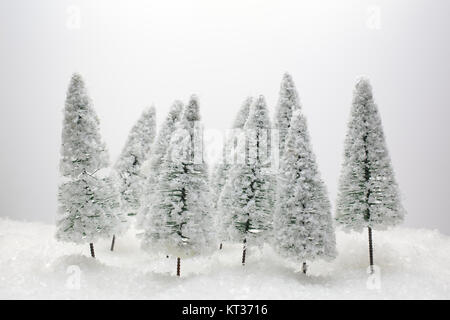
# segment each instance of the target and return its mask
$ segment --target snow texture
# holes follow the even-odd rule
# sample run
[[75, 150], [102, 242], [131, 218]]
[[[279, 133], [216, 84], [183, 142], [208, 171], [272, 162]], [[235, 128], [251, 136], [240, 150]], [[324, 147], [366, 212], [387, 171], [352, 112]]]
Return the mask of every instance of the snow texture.
[[282, 258], [269, 248], [247, 252], [251, 257], [244, 268], [241, 264], [240, 257], [242, 248], [241, 244], [225, 243], [223, 250], [217, 250], [211, 255], [181, 260], [181, 278], [176, 277], [176, 257], [141, 250], [133, 229], [129, 230], [117, 244], [114, 253], [109, 250], [110, 240], [101, 240], [96, 243], [96, 259], [90, 258], [88, 245], [77, 245], [54, 241], [55, 226], [38, 223], [31, 223], [0, 219], [0, 250], [2, 254], [0, 261], [0, 299], [450, 299], [450, 237], [442, 235], [437, 230], [397, 228], [391, 230], [376, 232], [375, 256], [380, 272], [380, 289], [368, 289], [367, 234], [337, 231], [338, 258], [330, 262], [321, 261], [311, 262], [306, 276], [300, 272], [301, 266]]

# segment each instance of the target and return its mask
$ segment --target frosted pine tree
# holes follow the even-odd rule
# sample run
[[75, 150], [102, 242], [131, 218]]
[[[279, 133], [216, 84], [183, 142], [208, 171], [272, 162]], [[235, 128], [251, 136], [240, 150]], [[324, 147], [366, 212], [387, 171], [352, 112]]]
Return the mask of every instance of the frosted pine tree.
[[[240, 134], [243, 129], [248, 116], [251, 104], [254, 98], [248, 97], [244, 102], [239, 110], [233, 123], [232, 128], [226, 138], [223, 148], [222, 160], [215, 166], [211, 180], [212, 196], [212, 203], [216, 218], [216, 224], [218, 232], [218, 237], [222, 240], [227, 240], [228, 237], [225, 229], [228, 222], [224, 221], [220, 212], [218, 209], [218, 205], [219, 197], [225, 184], [234, 160], [234, 154], [236, 151], [238, 135]], [[222, 242], [220, 245], [220, 249], [222, 249]]]
[[78, 74], [74, 74], [71, 79], [66, 98], [63, 123], [60, 171], [65, 181], [60, 185], [58, 195], [59, 205], [56, 238], [61, 241], [90, 244], [91, 254], [95, 258], [93, 243], [99, 238], [111, 236], [115, 223], [115, 211], [119, 205], [116, 192], [110, 179], [99, 176], [99, 170], [106, 168], [108, 164], [108, 155], [105, 144], [102, 142], [99, 131], [99, 121], [86, 90], [82, 77]]
[[251, 240], [253, 244], [259, 245], [266, 241], [271, 230], [272, 222], [272, 211], [274, 199], [274, 177], [268, 169], [271, 148], [270, 141], [270, 122], [264, 96], [259, 96], [251, 107], [249, 115], [244, 127], [246, 139], [239, 147], [245, 155], [245, 161], [234, 163], [231, 172], [220, 198], [219, 203], [220, 209], [226, 221], [230, 221], [228, 231], [231, 240], [243, 242], [242, 264], [245, 264], [247, 241]]
[[147, 218], [151, 219], [152, 217], [151, 211], [155, 192], [155, 188], [160, 172], [160, 168], [162, 167], [163, 159], [167, 151], [172, 135], [175, 130], [176, 123], [179, 121], [182, 115], [183, 105], [181, 101], [175, 101], [172, 106], [164, 122], [152, 147], [152, 151], [150, 157], [149, 162], [148, 174], [144, 183], [144, 193], [141, 199], [141, 209], [137, 218], [137, 228], [141, 229], [145, 229], [146, 220]]
[[306, 121], [300, 110], [294, 110], [289, 130], [285, 140], [284, 152], [281, 159], [277, 187], [277, 200], [274, 218], [274, 245], [279, 253], [289, 258], [303, 263], [302, 270], [306, 273], [306, 262], [320, 258], [329, 259], [335, 257], [335, 236], [329, 201], [325, 186], [320, 177], [315, 157], [312, 149]]
[[250, 110], [250, 108], [253, 102], [253, 98], [251, 97], [247, 97], [242, 104], [237, 114], [232, 126], [232, 129], [243, 129], [248, 118]]
[[278, 130], [279, 138], [279, 144], [280, 156], [282, 155], [286, 139], [290, 125], [293, 112], [296, 110], [300, 110], [300, 100], [296, 89], [295, 84], [289, 73], [285, 73], [282, 80], [279, 93], [279, 97], [278, 102], [276, 108], [274, 124], [274, 128]]
[[359, 231], [368, 227], [370, 266], [373, 272], [373, 256], [372, 229], [383, 229], [400, 223], [404, 217], [404, 210], [401, 204], [399, 192], [385, 140], [380, 116], [372, 94], [372, 88], [368, 79], [360, 78], [355, 86], [350, 120], [345, 141], [344, 160], [340, 177], [336, 213], [336, 220], [348, 229]]
[[184, 111], [182, 119], [177, 123], [162, 163], [161, 169], [155, 189], [155, 196], [152, 205], [152, 217], [146, 220], [146, 227], [143, 239], [143, 248], [151, 247], [170, 251], [177, 256], [177, 275], [179, 275], [180, 258], [184, 256], [189, 256], [208, 251], [212, 248], [213, 242], [211, 207], [208, 180], [208, 171], [207, 166], [203, 159], [203, 132], [201, 126], [198, 99], [193, 95]]
[[142, 191], [142, 183], [143, 177], [140, 171], [142, 165], [147, 159], [155, 137], [156, 129], [155, 108], [152, 107], [145, 110], [137, 122], [133, 127], [130, 133], [120, 156], [114, 167], [114, 171], [118, 172], [120, 190], [123, 209], [127, 215], [135, 215], [139, 208], [140, 204], [140, 199]]
[[212, 184], [212, 189], [214, 190], [212, 199], [214, 207], [217, 207], [217, 202], [221, 191], [225, 183], [228, 172], [231, 167], [232, 161], [232, 153], [237, 144], [236, 137], [233, 133], [237, 133], [243, 129], [249, 113], [250, 107], [253, 99], [249, 96], [244, 102], [239, 110], [233, 123], [232, 128], [229, 134], [226, 138], [223, 148], [222, 159], [216, 166], [213, 171]]
[[[114, 176], [117, 182], [121, 200], [121, 209], [118, 215], [120, 223], [117, 227], [117, 234], [123, 233], [126, 229], [128, 225], [127, 220], [127, 216], [135, 216], [140, 208], [140, 201], [143, 194], [144, 183], [145, 179], [141, 171], [142, 166], [149, 156], [156, 132], [156, 120], [155, 109], [152, 105], [152, 107], [145, 109], [139, 119], [133, 127], [129, 135], [121, 154], [114, 167]], [[112, 238], [111, 251], [114, 249], [115, 235]]]

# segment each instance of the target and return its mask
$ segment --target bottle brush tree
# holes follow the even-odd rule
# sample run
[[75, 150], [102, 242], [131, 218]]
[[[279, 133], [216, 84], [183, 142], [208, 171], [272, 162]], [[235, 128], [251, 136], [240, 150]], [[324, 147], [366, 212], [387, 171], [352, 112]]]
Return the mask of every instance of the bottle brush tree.
[[179, 101], [175, 101], [172, 106], [158, 133], [157, 137], [153, 144], [149, 160], [148, 173], [145, 177], [143, 189], [143, 194], [141, 200], [141, 208], [138, 214], [136, 223], [137, 229], [144, 229], [146, 224], [145, 220], [152, 216], [151, 211], [154, 197], [156, 193], [155, 189], [162, 166], [163, 160], [165, 155], [177, 122], [180, 120], [183, 109], [183, 104]]
[[115, 236], [124, 232], [128, 228], [127, 217], [136, 215], [140, 208], [145, 178], [141, 171], [141, 167], [148, 158], [151, 152], [151, 148], [156, 134], [156, 120], [155, 109], [153, 106], [143, 111], [139, 119], [133, 127], [129, 135], [121, 154], [114, 167], [113, 173], [120, 194], [121, 204], [120, 212], [117, 213], [119, 224], [116, 228], [117, 232], [113, 237], [111, 245], [111, 252], [114, 248]]
[[93, 244], [97, 239], [111, 236], [116, 222], [115, 211], [119, 205], [117, 193], [111, 180], [100, 175], [102, 169], [108, 166], [108, 155], [105, 144], [102, 142], [99, 131], [99, 121], [86, 90], [82, 77], [78, 74], [74, 74], [71, 79], [66, 98], [64, 113], [60, 167], [60, 171], [64, 181], [59, 187], [58, 199], [59, 203], [56, 238], [61, 241], [80, 243], [89, 243], [92, 257], [95, 257]]
[[306, 120], [299, 109], [292, 114], [290, 127], [286, 136], [283, 155], [280, 162], [280, 166], [278, 176], [276, 209], [274, 215], [274, 247], [282, 255], [302, 263], [302, 271], [306, 274], [307, 261], [313, 261], [317, 259], [331, 259], [335, 257], [336, 251], [335, 235], [330, 205], [325, 186], [320, 176], [308, 133]]
[[267, 170], [270, 165], [270, 122], [264, 96], [259, 96], [251, 106], [249, 115], [244, 127], [245, 139], [242, 148], [245, 158], [243, 162], [234, 163], [231, 172], [220, 198], [219, 203], [221, 213], [227, 223], [230, 240], [243, 241], [242, 265], [245, 265], [248, 240], [252, 240], [252, 244], [261, 245], [266, 241], [271, 231], [272, 221], [272, 211], [274, 200], [274, 178], [271, 172]]
[[275, 113], [274, 128], [278, 130], [279, 138], [279, 145], [280, 157], [283, 153], [286, 139], [289, 129], [291, 122], [292, 115], [295, 110], [300, 110], [300, 101], [294, 81], [289, 73], [284, 73], [282, 81], [280, 87], [279, 96], [277, 104]]
[[[220, 241], [228, 240], [228, 234], [226, 230], [229, 222], [224, 219], [220, 212], [218, 202], [231, 170], [233, 163], [237, 161], [235, 155], [238, 142], [238, 136], [242, 133], [244, 126], [249, 114], [250, 106], [254, 98], [248, 97], [241, 106], [233, 123], [232, 128], [224, 143], [222, 157], [221, 161], [215, 166], [211, 179], [212, 199], [212, 204], [216, 219], [216, 226], [218, 234], [218, 237]], [[219, 248], [222, 249], [222, 241]]]
[[374, 102], [371, 86], [368, 79], [360, 78], [355, 85], [351, 114], [345, 141], [344, 157], [339, 184], [336, 212], [336, 220], [347, 229], [358, 231], [368, 228], [369, 250], [369, 257], [371, 272], [373, 272], [373, 255], [372, 230], [381, 229], [396, 225], [404, 219], [404, 210], [401, 204], [398, 186], [396, 182], [383, 131], [381, 120], [377, 106]]
[[144, 249], [163, 250], [177, 257], [177, 275], [180, 275], [181, 258], [211, 251], [214, 242], [207, 166], [203, 158], [203, 131], [201, 126], [198, 100], [196, 96], [192, 96], [184, 111], [182, 118], [177, 124], [162, 162], [161, 170], [156, 183], [155, 194], [152, 205], [151, 216], [145, 220], [145, 230], [142, 244]]

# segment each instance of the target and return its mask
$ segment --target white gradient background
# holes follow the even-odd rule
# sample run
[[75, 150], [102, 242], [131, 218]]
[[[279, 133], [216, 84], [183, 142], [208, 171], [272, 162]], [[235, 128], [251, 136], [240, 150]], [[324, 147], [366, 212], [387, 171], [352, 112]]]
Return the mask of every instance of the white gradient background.
[[[67, 86], [72, 73], [78, 71], [84, 76], [101, 122], [101, 132], [108, 145], [112, 159], [116, 159], [131, 127], [145, 106], [155, 104], [159, 123], [163, 119], [174, 99], [187, 100], [191, 93], [199, 94], [203, 120], [206, 128], [224, 130], [229, 127], [243, 99], [249, 95], [264, 94], [273, 114], [282, 75], [286, 70], [292, 74], [300, 94], [321, 172], [334, 204], [346, 129], [355, 78], [363, 73], [371, 78], [376, 101], [381, 113], [388, 145], [407, 211], [405, 226], [435, 228], [450, 235], [449, 196], [450, 166], [450, 105], [450, 4], [449, 0], [293, 1], [201, 0], [195, 1], [124, 1], [0, 0], [0, 215], [22, 220], [53, 222], [55, 217], [62, 113]], [[71, 28], [70, 7], [74, 5], [81, 11], [80, 28]], [[379, 9], [380, 20], [375, 16]]]

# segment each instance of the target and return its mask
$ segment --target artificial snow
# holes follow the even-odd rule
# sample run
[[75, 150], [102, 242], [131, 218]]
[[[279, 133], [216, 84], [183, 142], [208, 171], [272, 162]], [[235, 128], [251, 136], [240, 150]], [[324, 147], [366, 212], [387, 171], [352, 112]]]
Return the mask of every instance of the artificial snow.
[[337, 259], [331, 262], [311, 262], [306, 276], [300, 272], [301, 267], [278, 256], [268, 246], [260, 251], [249, 249], [245, 267], [241, 265], [241, 245], [225, 243], [223, 249], [215, 251], [212, 255], [181, 260], [181, 278], [176, 277], [176, 258], [143, 251], [133, 229], [129, 230], [124, 236], [116, 239], [115, 252], [110, 252], [110, 240], [102, 240], [95, 243], [96, 259], [90, 258], [89, 245], [77, 245], [58, 242], [54, 239], [55, 227], [51, 225], [22, 222], [0, 218], [0, 299], [7, 299], [450, 299], [450, 237], [441, 234], [435, 230], [399, 228], [374, 232], [375, 262], [380, 270], [380, 288], [367, 285], [368, 250], [366, 233], [345, 233], [337, 229]]

